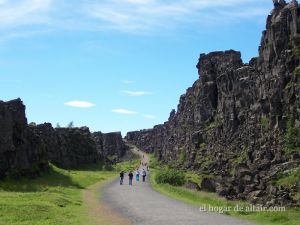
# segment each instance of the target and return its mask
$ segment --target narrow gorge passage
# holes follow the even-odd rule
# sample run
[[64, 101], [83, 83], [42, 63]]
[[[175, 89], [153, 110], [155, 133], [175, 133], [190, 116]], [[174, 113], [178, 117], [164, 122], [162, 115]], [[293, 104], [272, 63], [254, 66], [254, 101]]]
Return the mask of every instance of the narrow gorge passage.
[[[138, 182], [140, 183], [134, 182], [132, 187], [128, 185], [128, 176], [125, 176], [125, 184], [121, 187], [118, 180], [116, 180], [105, 187], [103, 191], [103, 201], [111, 208], [130, 220], [133, 225], [181, 225], [185, 224], [190, 225], [250, 225], [251, 223], [226, 216], [213, 213], [201, 212], [198, 208], [190, 206], [184, 203], [168, 198], [153, 190], [149, 182], [149, 175], [146, 183]], [[140, 155], [144, 162], [149, 163], [149, 157], [144, 153], [136, 149], [135, 147], [134, 152]], [[146, 157], [143, 159], [143, 154]]]

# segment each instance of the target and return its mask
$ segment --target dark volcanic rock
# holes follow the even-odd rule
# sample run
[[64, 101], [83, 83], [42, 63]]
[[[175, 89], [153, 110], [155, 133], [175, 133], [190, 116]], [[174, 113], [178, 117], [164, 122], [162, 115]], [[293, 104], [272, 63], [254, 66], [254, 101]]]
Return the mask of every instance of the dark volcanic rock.
[[84, 164], [91, 164], [103, 161], [114, 163], [118, 161], [125, 154], [127, 149], [123, 140], [120, 132], [104, 134], [100, 132], [91, 133], [88, 127], [74, 128], [59, 128], [53, 129], [50, 123], [36, 126], [39, 131], [40, 131], [41, 137], [45, 142], [46, 150], [50, 162], [57, 166], [64, 168], [75, 168]]
[[102, 153], [105, 158], [109, 158], [114, 162], [115, 162], [120, 158], [124, 156], [126, 152], [126, 147], [122, 137], [121, 132], [115, 132], [111, 133], [107, 133], [102, 135], [103, 139], [103, 149]]
[[38, 135], [38, 139], [42, 144], [43, 150], [47, 156], [47, 160], [53, 164], [59, 167], [64, 168], [76, 168], [82, 165], [89, 164], [93, 164], [98, 162], [102, 159], [99, 153], [96, 148], [96, 144], [93, 140], [92, 135], [87, 127], [77, 128], [60, 128], [54, 129], [51, 124], [47, 123], [41, 125], [33, 126], [29, 125], [29, 129], [35, 134]]
[[48, 166], [47, 158], [43, 142], [35, 132], [27, 126], [27, 120], [25, 114], [25, 107], [20, 99], [7, 102], [0, 101], [0, 178], [7, 175], [34, 175], [38, 174], [40, 170], [46, 169]]
[[25, 113], [25, 107], [20, 99], [7, 102], [0, 101], [0, 178], [10, 175], [19, 176], [27, 175], [34, 176], [47, 169], [50, 162], [59, 167], [66, 168], [75, 168], [85, 164], [92, 164], [101, 161], [105, 161], [116, 162], [124, 155], [127, 149], [120, 133], [103, 134], [100, 132], [92, 134], [88, 127], [76, 128], [62, 128], [54, 129], [51, 124], [47, 123], [39, 125], [33, 123], [28, 125]]
[[96, 141], [97, 149], [102, 158], [107, 160], [112, 163], [114, 163], [118, 161], [125, 155], [127, 148], [127, 147], [124, 142], [122, 137], [121, 132], [104, 133], [98, 132], [96, 132], [92, 134], [94, 135], [93, 136], [95, 143]]
[[201, 190], [209, 192], [216, 192], [216, 184], [214, 180], [210, 178], [204, 178], [201, 183]]
[[55, 129], [58, 135], [59, 157], [56, 157], [56, 160], [52, 159], [51, 161], [56, 165], [67, 168], [75, 168], [81, 165], [88, 164], [97, 163], [100, 159], [99, 154], [96, 148], [96, 146], [88, 127], [83, 127], [81, 128], [61, 128]]
[[45, 146], [48, 160], [52, 163], [57, 166], [62, 166], [64, 160], [59, 139], [59, 136], [55, 129], [54, 129], [50, 123], [45, 123], [40, 125], [34, 126], [32, 126], [31, 129], [35, 129], [35, 133], [39, 133], [40, 137], [43, 141]]
[[[240, 53], [232, 50], [223, 52], [215, 52], [207, 54], [201, 54], [197, 67], [199, 71], [199, 79], [182, 95], [176, 112], [173, 110], [168, 121], [151, 129], [128, 133], [126, 139], [146, 151], [155, 153], [159, 160], [177, 166], [197, 170], [201, 173], [214, 175], [215, 186], [218, 193], [231, 199], [236, 198], [247, 199], [258, 204], [269, 204], [287, 205], [294, 202], [288, 196], [294, 190], [286, 190], [282, 193], [269, 193], [267, 189], [273, 182], [279, 173], [299, 166], [298, 150], [300, 145], [299, 135], [300, 131], [300, 8], [295, 0], [287, 5], [284, 1], [276, 1], [272, 15], [268, 16], [266, 29], [263, 33], [259, 50], [259, 57], [252, 59], [247, 65], [242, 62]], [[287, 140], [286, 135], [289, 129], [295, 131], [294, 140]], [[285, 149], [288, 143], [292, 148], [293, 155], [289, 155]], [[289, 120], [294, 122], [292, 129], [289, 124]], [[213, 189], [209, 182], [208, 189]]]

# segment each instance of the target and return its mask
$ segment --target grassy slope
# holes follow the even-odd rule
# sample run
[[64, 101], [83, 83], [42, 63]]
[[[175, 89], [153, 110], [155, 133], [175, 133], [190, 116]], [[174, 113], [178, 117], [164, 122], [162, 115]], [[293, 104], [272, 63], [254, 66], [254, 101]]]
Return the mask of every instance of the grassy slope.
[[82, 170], [63, 170], [52, 166], [50, 172], [44, 174], [40, 177], [36, 179], [9, 180], [9, 179], [0, 182], [0, 225], [75, 225], [86, 224], [86, 220], [88, 216], [88, 208], [83, 202], [83, 191], [94, 184], [108, 182], [112, 179], [118, 177], [118, 171], [122, 169], [127, 170], [136, 167], [138, 160], [133, 161], [120, 164], [111, 171], [104, 170], [101, 165], [83, 168]]
[[[155, 180], [155, 175], [157, 170], [162, 169], [157, 163], [153, 156], [151, 158], [151, 169], [152, 173], [151, 179], [151, 183], [154, 189], [159, 192], [170, 197], [184, 202], [198, 207], [204, 207], [208, 208], [209, 206], [223, 208], [221, 209], [226, 209], [230, 207], [233, 209], [237, 205], [245, 207], [249, 206], [246, 202], [236, 201], [229, 201], [225, 199], [220, 197], [213, 193], [202, 192], [190, 190], [186, 188], [182, 187], [176, 187], [166, 184], [158, 184]], [[253, 221], [256, 223], [264, 225], [300, 225], [300, 209], [289, 209], [285, 212], [251, 212], [251, 213], [243, 211], [239, 212], [232, 210], [228, 212], [225, 212], [225, 214], [247, 220]], [[189, 172], [188, 175], [193, 180], [197, 179], [196, 176]]]

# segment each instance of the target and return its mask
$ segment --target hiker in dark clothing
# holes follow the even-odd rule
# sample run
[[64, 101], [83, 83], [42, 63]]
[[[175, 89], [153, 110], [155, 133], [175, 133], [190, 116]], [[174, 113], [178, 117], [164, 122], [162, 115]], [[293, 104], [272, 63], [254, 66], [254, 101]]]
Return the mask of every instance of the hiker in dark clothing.
[[143, 183], [144, 181], [145, 183], [146, 179], [147, 174], [145, 170], [143, 169], [142, 175], [143, 179]]
[[128, 173], [129, 179], [129, 185], [132, 186], [133, 181], [133, 177], [134, 177], [133, 173], [130, 171], [129, 175]]
[[124, 177], [124, 172], [123, 170], [120, 174], [120, 185], [123, 185]]

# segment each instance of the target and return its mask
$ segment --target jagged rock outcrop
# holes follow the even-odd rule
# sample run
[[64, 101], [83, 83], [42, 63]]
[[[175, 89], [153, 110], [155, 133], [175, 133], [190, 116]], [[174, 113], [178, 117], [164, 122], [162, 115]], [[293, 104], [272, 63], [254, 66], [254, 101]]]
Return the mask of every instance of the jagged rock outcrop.
[[292, 205], [296, 203], [291, 197], [292, 192], [299, 191], [299, 185], [291, 189], [276, 187], [272, 185], [280, 173], [299, 166], [300, 128], [300, 8], [295, 0], [288, 4], [283, 1], [276, 1], [275, 7], [267, 21], [266, 31], [264, 31], [259, 49], [259, 57], [252, 59], [247, 65], [242, 62], [240, 53], [232, 50], [223, 52], [215, 52], [201, 55], [197, 66], [200, 78], [181, 96], [177, 111], [172, 111], [169, 119], [165, 124], [156, 126], [152, 129], [128, 133], [126, 139], [143, 149], [153, 153], [163, 162], [199, 171], [199, 173], [209, 175], [204, 184], [229, 199], [246, 199], [256, 204], [273, 205]]
[[95, 143], [96, 141], [97, 149], [102, 158], [107, 160], [112, 163], [114, 163], [118, 161], [126, 154], [127, 148], [127, 147], [124, 142], [122, 137], [121, 132], [104, 133], [98, 132], [96, 132], [92, 134], [94, 135], [93, 136]]
[[61, 167], [70, 168], [75, 168], [81, 165], [88, 164], [96, 163], [100, 160], [100, 156], [96, 148], [96, 145], [93, 139], [89, 128], [85, 127], [79, 128], [57, 128], [56, 131], [58, 135], [59, 156], [58, 161], [51, 160], [54, 164]]
[[104, 161], [112, 163], [118, 162], [125, 154], [127, 149], [120, 132], [110, 133], [103, 133], [99, 132], [91, 133], [88, 127], [74, 128], [58, 128], [54, 129], [51, 124], [46, 123], [41, 125], [36, 126], [36, 128], [40, 133], [42, 140], [45, 142], [46, 150], [50, 162], [57, 166], [64, 168], [75, 168], [81, 165], [96, 163], [100, 161]]
[[103, 148], [102, 153], [104, 157], [109, 159], [113, 162], [116, 162], [119, 158], [124, 156], [126, 152], [126, 147], [122, 137], [121, 132], [114, 132], [110, 133], [107, 133], [102, 135], [103, 141]]
[[62, 168], [76, 168], [86, 164], [92, 164], [101, 161], [111, 162], [113, 163], [119, 160], [125, 153], [127, 149], [120, 133], [111, 133], [107, 134], [97, 133], [91, 133], [88, 127], [74, 128], [58, 128], [54, 129], [51, 124], [47, 123], [39, 125], [33, 123], [28, 125], [25, 113], [25, 107], [20, 99], [7, 102], [0, 101], [0, 178], [11, 175], [21, 176], [25, 175], [34, 176], [47, 169], [50, 162], [55, 165]]
[[48, 166], [48, 162], [43, 143], [37, 134], [27, 126], [27, 120], [25, 116], [25, 107], [20, 99], [7, 102], [0, 101], [0, 177], [11, 175], [13, 176], [29, 174], [33, 176], [37, 175], [42, 170], [46, 169]]

